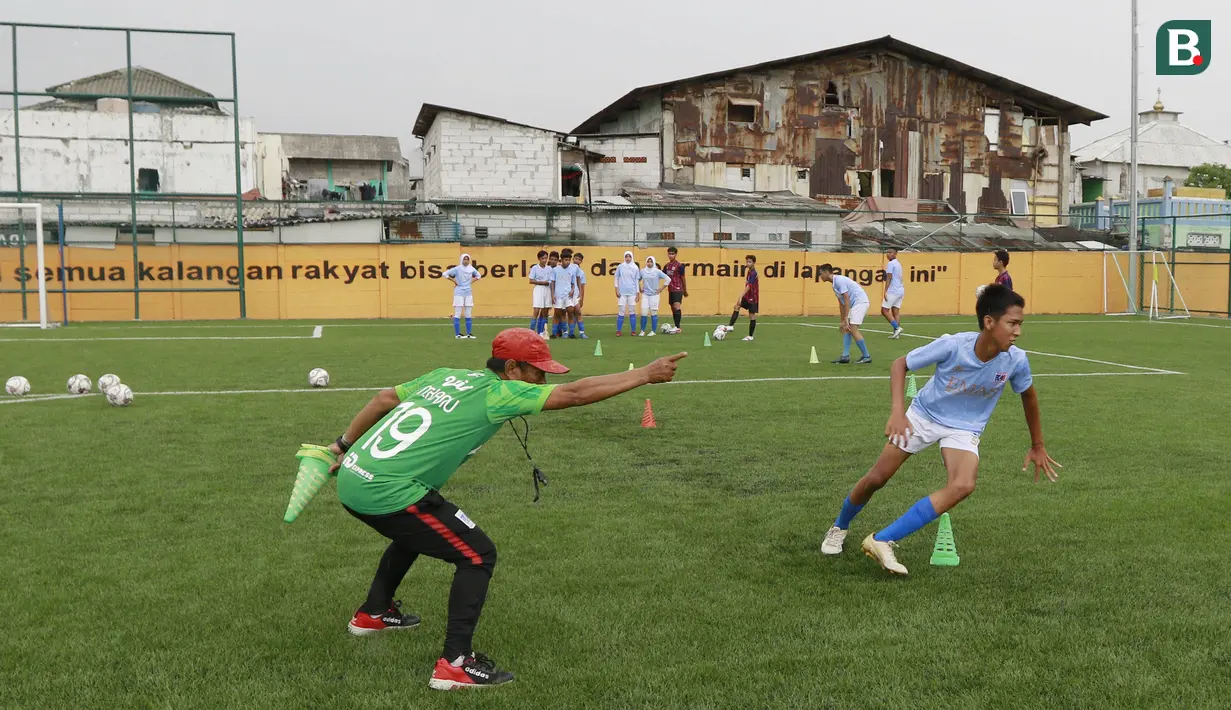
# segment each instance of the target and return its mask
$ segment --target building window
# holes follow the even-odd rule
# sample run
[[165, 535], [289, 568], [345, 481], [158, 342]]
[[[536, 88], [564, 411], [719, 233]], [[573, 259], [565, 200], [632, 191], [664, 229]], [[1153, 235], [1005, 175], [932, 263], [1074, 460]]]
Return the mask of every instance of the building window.
[[883, 197], [894, 197], [894, 188], [895, 170], [882, 169], [880, 172], [880, 195]]
[[713, 235], [713, 241], [728, 241], [732, 240], [732, 233], [726, 232], [714, 232]]
[[563, 169], [561, 185], [562, 197], [581, 197], [582, 193], [582, 180], [584, 174], [580, 168], [570, 166]]
[[750, 241], [750, 233], [735, 233], [735, 241]]
[[474, 234], [476, 239], [487, 239], [489, 236], [489, 228], [484, 226], [485, 227], [474, 227]]
[[1011, 201], [1012, 213], [1015, 215], [1025, 215], [1029, 214], [1028, 194], [1026, 190], [1020, 189], [1013, 189], [1011, 192]]
[[812, 235], [811, 231], [791, 231], [789, 234], [789, 245], [793, 247], [806, 247], [811, 246], [812, 240]]
[[[155, 243], [155, 229], [152, 227], [142, 227], [138, 226], [136, 230], [136, 241], [140, 244], [151, 244]], [[132, 243], [133, 239], [133, 230], [131, 226], [122, 226], [117, 229], [117, 243]]]
[[782, 233], [770, 233], [766, 236], [768, 236], [768, 241], [774, 242], [778, 242], [782, 241]]
[[824, 105], [829, 106], [836, 106], [840, 105], [840, 100], [837, 87], [834, 82], [831, 81], [827, 83], [824, 99]]
[[675, 241], [675, 232], [648, 232], [646, 235], [648, 241]]
[[984, 114], [984, 125], [985, 135], [989, 143], [988, 152], [997, 152], [1000, 132], [1000, 112], [998, 109], [986, 108]]
[[142, 168], [138, 170], [138, 192], [159, 192], [160, 184], [159, 172], [155, 169]]
[[858, 196], [864, 198], [872, 196], [872, 175], [871, 171], [857, 171], [858, 185]]
[[744, 100], [728, 102], [728, 121], [736, 123], [755, 123], [757, 120], [757, 104]]
[[808, 181], [808, 170], [796, 170], [796, 179], [800, 181]]
[[750, 179], [752, 176], [752, 169], [748, 167], [744, 167], [740, 169], [742, 174], [740, 175], [741, 179]]

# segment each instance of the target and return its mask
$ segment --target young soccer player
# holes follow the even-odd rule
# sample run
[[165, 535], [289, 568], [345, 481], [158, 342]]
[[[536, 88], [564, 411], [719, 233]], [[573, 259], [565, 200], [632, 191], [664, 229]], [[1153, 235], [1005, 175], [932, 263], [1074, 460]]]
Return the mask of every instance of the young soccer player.
[[546, 325], [551, 306], [552, 294], [552, 273], [548, 266], [549, 254], [546, 250], [540, 250], [537, 255], [539, 263], [531, 267], [529, 275], [529, 282], [533, 285], [532, 302], [534, 311], [530, 328], [543, 337], [547, 338]]
[[1013, 287], [1012, 279], [1007, 270], [1007, 268], [1010, 258], [1008, 251], [1004, 249], [998, 249], [994, 252], [993, 267], [998, 273], [994, 283], [1002, 285], [1011, 290]]
[[636, 305], [640, 276], [640, 270], [634, 261], [633, 253], [627, 250], [624, 254], [624, 260], [616, 269], [614, 277], [614, 286], [618, 301], [617, 331], [616, 336], [621, 337], [626, 312], [630, 318], [634, 331], [636, 330]]
[[826, 263], [819, 267], [822, 280], [831, 283], [839, 303], [840, 313], [840, 329], [843, 334], [843, 352], [839, 359], [830, 362], [834, 364], [850, 364], [850, 348], [853, 339], [863, 356], [856, 364], [870, 364], [872, 359], [860, 330], [862, 323], [870, 304], [867, 294], [857, 282], [843, 275], [835, 273], [833, 265]]
[[573, 321], [580, 339], [588, 339], [584, 327], [583, 310], [587, 278], [583, 267], [584, 255], [578, 252], [573, 255], [574, 279], [574, 296], [572, 300]]
[[688, 296], [684, 265], [678, 261], [678, 249], [673, 246], [667, 249], [668, 263], [663, 268], [663, 272], [669, 277], [669, 301], [672, 311], [674, 326], [674, 334], [681, 334], [682, 306], [682, 300]]
[[893, 329], [890, 339], [899, 339], [903, 331], [900, 325], [900, 307], [904, 298], [904, 288], [901, 263], [897, 259], [897, 248], [889, 248], [886, 253], [888, 261], [884, 270], [886, 277], [886, 286], [881, 310], [882, 316], [886, 319]]
[[759, 278], [755, 265], [756, 259], [754, 255], [746, 255], [746, 262], [747, 271], [745, 287], [740, 299], [736, 305], [726, 330], [730, 332], [734, 330], [734, 326], [738, 319], [741, 309], [747, 310], [749, 315], [749, 334], [742, 340], [747, 341], [754, 341], [757, 314], [759, 310]]
[[[472, 334], [472, 316], [474, 303], [473, 298], [472, 283], [482, 277], [471, 263], [471, 257], [467, 254], [462, 254], [458, 265], [447, 270], [445, 274], [446, 278], [455, 284], [453, 303], [454, 311], [453, 322], [456, 339], [476, 339]], [[460, 319], [464, 311], [466, 334], [462, 335], [460, 329]]]
[[[641, 300], [641, 329], [637, 336], [655, 336], [658, 326], [658, 314], [661, 292], [667, 288], [668, 278], [664, 272], [658, 268], [654, 256], [648, 256], [645, 268], [640, 271], [640, 275], [642, 287]], [[652, 320], [651, 325], [647, 333], [647, 313]]]
[[572, 296], [572, 276], [569, 270], [571, 263], [571, 252], [569, 250], [567, 262], [562, 255], [553, 251], [549, 257], [549, 265], [552, 269], [553, 279], [553, 290], [554, 322], [552, 334], [553, 339], [563, 337], [567, 333], [568, 322], [567, 309]]
[[[862, 550], [892, 574], [908, 575], [908, 569], [895, 558], [896, 542], [927, 525], [973, 492], [978, 474], [980, 437], [1006, 385], [1021, 397], [1032, 444], [1022, 467], [1023, 472], [1033, 463], [1036, 483], [1041, 469], [1052, 482], [1057, 481], [1056, 464], [1044, 447], [1040, 412], [1026, 353], [1013, 344], [1020, 335], [1025, 302], [1021, 296], [1000, 285], [990, 285], [976, 303], [980, 330], [942, 337], [897, 359], [891, 367], [891, 414], [884, 432], [889, 441], [868, 473], [860, 479], [844, 502], [837, 518], [823, 540], [822, 553], [829, 555], [840, 554], [851, 522], [876, 491], [885, 486], [908, 458], [938, 442], [949, 479], [943, 488], [921, 499], [894, 523], [863, 540]], [[936, 372], [907, 409], [905, 402], [906, 373], [935, 365]]]

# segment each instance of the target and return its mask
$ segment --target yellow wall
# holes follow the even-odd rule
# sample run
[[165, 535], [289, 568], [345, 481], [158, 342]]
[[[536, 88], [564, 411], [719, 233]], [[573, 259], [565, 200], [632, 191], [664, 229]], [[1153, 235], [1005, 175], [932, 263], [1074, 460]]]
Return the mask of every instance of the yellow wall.
[[[244, 250], [248, 316], [257, 319], [409, 318], [451, 316], [452, 284], [437, 275], [456, 263], [463, 248], [458, 245], [272, 245], [250, 246]], [[876, 312], [885, 289], [876, 272], [886, 264], [884, 255], [705, 248], [682, 248], [681, 255], [688, 265], [688, 314], [729, 313], [744, 289], [739, 269], [746, 254], [756, 254], [761, 277], [761, 312], [768, 315], [830, 315], [838, 313], [831, 285], [817, 280], [816, 267], [829, 261], [865, 285]], [[1100, 253], [1014, 252], [1010, 266], [1015, 288], [1026, 298], [1030, 313], [1100, 313], [1103, 308], [1103, 257]], [[907, 293], [903, 310], [910, 315], [974, 314], [974, 288], [993, 279], [990, 253], [911, 253], [901, 255]], [[115, 249], [65, 247], [66, 265], [83, 268], [66, 274], [71, 321], [126, 320], [134, 317], [133, 293], [72, 293], [82, 289], [124, 289], [135, 284], [132, 249], [118, 245]], [[220, 288], [233, 286], [238, 269], [236, 248], [226, 246], [152, 245], [139, 248], [142, 289]], [[536, 247], [470, 247], [468, 251], [486, 277], [475, 285], [476, 316], [527, 316], [530, 309], [530, 287], [524, 274], [536, 261]], [[141, 320], [227, 319], [239, 316], [238, 293], [143, 293], [140, 300]], [[588, 287], [585, 312], [591, 315], [613, 314], [616, 306], [611, 271], [595, 275], [604, 263], [609, 269], [622, 260], [623, 247], [584, 247]], [[1194, 311], [1194, 301], [1226, 308], [1227, 278], [1226, 255], [1219, 255], [1221, 265], [1181, 266], [1178, 278]], [[54, 320], [62, 313], [59, 251], [48, 246], [44, 256], [50, 269], [49, 308]], [[0, 289], [19, 288], [20, 249], [0, 249]], [[0, 323], [20, 320], [20, 295], [0, 293]], [[665, 247], [633, 250], [639, 263], [651, 254], [665, 264]], [[1123, 309], [1122, 287], [1110, 289], [1112, 309]], [[26, 262], [33, 274], [34, 247], [25, 248]], [[37, 314], [37, 299], [32, 292], [28, 301], [31, 314]], [[1109, 260], [1108, 279], [1119, 279]], [[714, 276], [701, 270], [713, 266]]]

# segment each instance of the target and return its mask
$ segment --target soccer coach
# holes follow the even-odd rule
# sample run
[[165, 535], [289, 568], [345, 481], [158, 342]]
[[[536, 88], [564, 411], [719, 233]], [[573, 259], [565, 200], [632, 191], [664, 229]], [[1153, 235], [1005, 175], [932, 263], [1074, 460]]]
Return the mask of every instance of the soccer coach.
[[552, 359], [548, 344], [530, 329], [516, 328], [502, 331], [492, 342], [492, 356], [483, 370], [441, 368], [399, 386], [381, 391], [361, 410], [331, 448], [341, 459], [337, 466], [339, 499], [348, 512], [391, 541], [378, 565], [366, 600], [353, 616], [347, 629], [357, 636], [418, 626], [419, 617], [403, 613], [393, 596], [410, 567], [421, 554], [456, 566], [449, 599], [446, 639], [428, 686], [440, 690], [501, 685], [514, 679], [471, 645], [496, 560], [495, 544], [468, 516], [438, 492], [464, 462], [492, 437], [504, 423], [519, 417], [596, 403], [644, 385], [672, 381], [682, 353], [659, 359], [642, 368], [555, 385], [546, 385], [546, 374], [564, 374], [570, 370]]

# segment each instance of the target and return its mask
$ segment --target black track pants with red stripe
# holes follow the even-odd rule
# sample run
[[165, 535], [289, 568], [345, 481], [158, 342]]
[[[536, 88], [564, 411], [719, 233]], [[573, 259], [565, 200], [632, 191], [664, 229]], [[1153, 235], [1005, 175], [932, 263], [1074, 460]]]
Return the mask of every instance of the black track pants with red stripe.
[[443, 657], [451, 660], [460, 655], [467, 656], [472, 653], [472, 638], [479, 619], [497, 557], [494, 544], [486, 534], [454, 505], [434, 491], [405, 510], [383, 515], [370, 515], [346, 510], [391, 541], [380, 561], [366, 601], [360, 610], [375, 615], [389, 609], [397, 589], [414, 561], [421, 555], [442, 560], [456, 566], [449, 599], [448, 622]]

